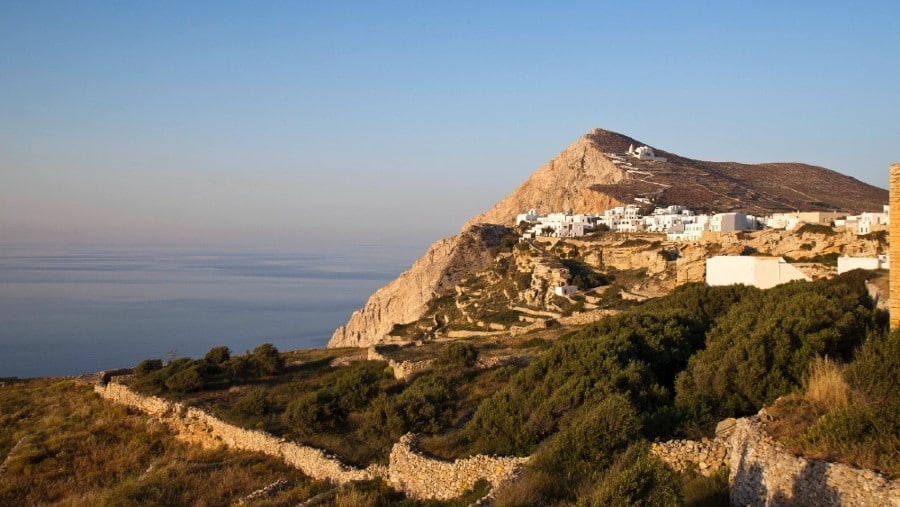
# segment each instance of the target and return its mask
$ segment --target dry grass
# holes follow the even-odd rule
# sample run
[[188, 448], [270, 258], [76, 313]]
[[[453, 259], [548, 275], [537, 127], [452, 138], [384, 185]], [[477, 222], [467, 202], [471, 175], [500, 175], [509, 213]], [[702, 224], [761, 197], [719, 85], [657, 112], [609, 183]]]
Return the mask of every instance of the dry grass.
[[804, 381], [804, 396], [807, 401], [826, 410], [832, 410], [848, 406], [850, 399], [850, 389], [844, 377], [841, 366], [828, 358], [816, 357], [810, 367], [807, 377]]
[[382, 503], [376, 493], [359, 491], [355, 489], [338, 491], [334, 499], [334, 505], [337, 507], [369, 507], [379, 505]]
[[840, 462], [880, 471], [893, 478], [900, 477], [900, 436], [896, 431], [896, 405], [872, 400], [861, 392], [853, 389], [847, 383], [842, 366], [828, 359], [818, 358], [811, 364], [802, 392], [783, 397], [767, 410], [774, 418], [768, 425], [768, 432], [791, 451], [808, 458]]
[[281, 478], [292, 478], [296, 487], [271, 499], [271, 505], [293, 505], [329, 486], [311, 481], [277, 459], [249, 452], [233, 452], [222, 449], [208, 451], [177, 441], [169, 430], [149, 418], [103, 400], [93, 393], [90, 386], [60, 379], [40, 379], [0, 386], [0, 461], [24, 437], [28, 437], [9, 457], [5, 470], [0, 476], [0, 505], [227, 505]]

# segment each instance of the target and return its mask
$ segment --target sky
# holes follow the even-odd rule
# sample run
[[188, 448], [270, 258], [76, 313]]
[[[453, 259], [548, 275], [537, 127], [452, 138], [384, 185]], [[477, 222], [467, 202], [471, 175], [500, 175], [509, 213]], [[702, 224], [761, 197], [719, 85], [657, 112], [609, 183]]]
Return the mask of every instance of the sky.
[[0, 1], [0, 245], [18, 242], [100, 244], [184, 244], [280, 246], [348, 245], [396, 241], [425, 245], [457, 231], [464, 221], [490, 207], [578, 137], [596, 127], [620, 132], [659, 148], [693, 158], [747, 162], [799, 161], [827, 167], [886, 188], [888, 165], [900, 160], [900, 1], [697, 2], [396, 2], [366, 1], [238, 2]]

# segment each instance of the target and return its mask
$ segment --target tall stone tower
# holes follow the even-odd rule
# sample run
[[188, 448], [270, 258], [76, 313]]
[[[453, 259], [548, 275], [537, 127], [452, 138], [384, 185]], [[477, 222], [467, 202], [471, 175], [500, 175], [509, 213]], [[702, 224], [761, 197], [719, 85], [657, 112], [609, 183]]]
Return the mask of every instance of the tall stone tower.
[[900, 162], [890, 165], [889, 182], [890, 224], [889, 247], [889, 254], [891, 267], [890, 272], [890, 326], [892, 330], [900, 328]]

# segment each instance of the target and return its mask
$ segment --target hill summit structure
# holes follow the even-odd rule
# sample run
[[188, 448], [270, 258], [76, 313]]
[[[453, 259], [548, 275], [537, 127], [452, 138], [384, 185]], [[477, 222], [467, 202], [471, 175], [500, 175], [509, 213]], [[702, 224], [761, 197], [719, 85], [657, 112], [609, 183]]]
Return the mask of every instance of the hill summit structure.
[[888, 199], [888, 192], [828, 169], [799, 163], [744, 164], [733, 162], [713, 162], [690, 159], [612, 131], [594, 129], [581, 137], [531, 175], [512, 192], [488, 210], [468, 221], [457, 235], [435, 242], [422, 257], [396, 279], [374, 293], [363, 308], [353, 313], [348, 322], [333, 333], [328, 347], [363, 347], [382, 342], [395, 327], [413, 322], [425, 316], [433, 302], [454, 292], [459, 281], [488, 267], [493, 260], [492, 251], [498, 248], [506, 235], [513, 234], [517, 216], [527, 210], [561, 211], [570, 214], [589, 214], [637, 203], [650, 206], [685, 205], [696, 211], [710, 214], [736, 212], [759, 216], [800, 211], [849, 214], [866, 211], [879, 211]]

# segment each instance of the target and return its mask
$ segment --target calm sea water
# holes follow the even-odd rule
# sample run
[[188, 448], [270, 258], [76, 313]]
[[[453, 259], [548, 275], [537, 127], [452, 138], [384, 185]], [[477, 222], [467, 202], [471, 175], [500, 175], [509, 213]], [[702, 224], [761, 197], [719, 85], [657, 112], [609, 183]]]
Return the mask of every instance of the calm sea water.
[[199, 357], [213, 346], [226, 345], [239, 354], [267, 341], [282, 350], [323, 347], [336, 327], [344, 324], [353, 310], [359, 309], [371, 293], [405, 269], [419, 251], [366, 245], [324, 253], [225, 251], [206, 251], [184, 248], [153, 249], [117, 248], [41, 248], [0, 245], [0, 377], [15, 376], [23, 377], [76, 374], [132, 365], [144, 358]]

